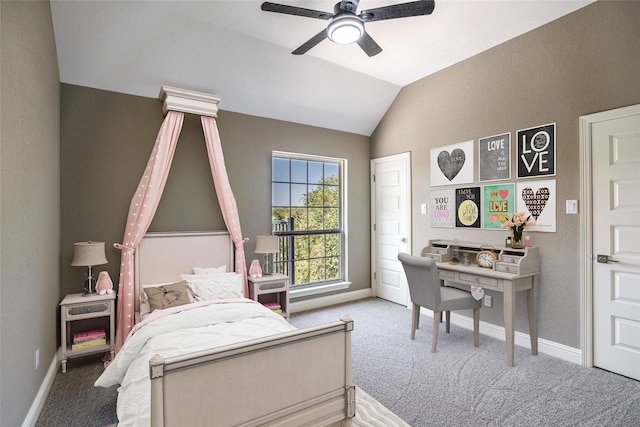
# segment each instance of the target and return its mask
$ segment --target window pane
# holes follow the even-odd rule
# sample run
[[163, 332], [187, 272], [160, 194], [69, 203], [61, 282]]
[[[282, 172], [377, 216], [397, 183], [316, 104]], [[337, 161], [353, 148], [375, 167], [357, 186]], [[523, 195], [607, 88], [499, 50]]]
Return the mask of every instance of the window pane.
[[325, 263], [323, 258], [319, 259], [314, 259], [310, 260], [310, 276], [309, 278], [311, 282], [325, 281]]
[[294, 236], [294, 259], [299, 260], [304, 259], [308, 259], [309, 255], [309, 236]]
[[307, 230], [307, 210], [304, 208], [292, 208], [291, 213], [293, 220], [293, 230], [299, 231], [303, 231]]
[[289, 182], [289, 166], [290, 160], [281, 158], [273, 157], [272, 160], [272, 181]]
[[332, 185], [324, 185], [324, 206], [329, 207], [339, 207], [340, 202], [339, 187]]
[[319, 162], [309, 161], [308, 164], [308, 182], [317, 184], [322, 183], [323, 179], [323, 163]]
[[307, 184], [291, 184], [291, 206], [306, 206], [307, 192]]
[[309, 185], [308, 190], [307, 198], [308, 202], [308, 206], [319, 207], [323, 207], [323, 186], [319, 185]]
[[324, 174], [325, 182], [332, 180], [335, 184], [339, 182], [339, 165], [334, 163], [325, 163], [325, 167]]
[[325, 235], [310, 235], [310, 258], [325, 257]]
[[278, 231], [284, 231], [288, 230], [287, 224], [289, 217], [289, 208], [281, 208], [273, 207], [272, 210], [272, 222], [278, 224], [282, 223], [282, 225], [278, 225], [278, 227], [273, 227]]
[[335, 234], [327, 234], [325, 240], [326, 244], [325, 249], [325, 256], [338, 256], [340, 252], [340, 242], [339, 235]]
[[289, 187], [289, 183], [272, 183], [272, 206], [290, 206]]
[[291, 182], [302, 183], [307, 183], [307, 162], [302, 160], [291, 160]]
[[324, 229], [323, 214], [323, 208], [308, 208], [308, 230], [320, 230]]
[[302, 260], [300, 261], [294, 261], [294, 283], [309, 283], [309, 260]]
[[340, 279], [339, 257], [330, 257], [326, 259], [326, 280], [331, 280]]
[[336, 230], [340, 228], [339, 225], [339, 209], [335, 208], [325, 208], [324, 210], [325, 216], [324, 221], [324, 225], [325, 229], [332, 229]]

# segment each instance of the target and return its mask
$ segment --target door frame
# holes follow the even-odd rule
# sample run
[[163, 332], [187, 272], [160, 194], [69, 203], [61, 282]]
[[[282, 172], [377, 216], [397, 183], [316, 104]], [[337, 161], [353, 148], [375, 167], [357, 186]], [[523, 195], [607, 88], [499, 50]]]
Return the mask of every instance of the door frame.
[[[385, 161], [404, 160], [406, 165], [406, 181], [407, 213], [406, 211], [407, 246], [412, 254], [412, 184], [411, 151], [398, 154], [380, 157], [370, 160], [371, 224], [371, 283], [372, 295], [376, 296], [377, 279], [376, 275], [377, 269], [377, 251], [376, 230], [373, 226], [377, 224], [376, 219], [377, 215], [376, 208], [376, 186], [374, 178], [375, 165]], [[410, 299], [407, 288], [405, 306], [409, 306]]]
[[594, 340], [593, 335], [593, 272], [592, 267], [594, 258], [593, 249], [593, 217], [592, 170], [592, 126], [599, 122], [640, 114], [640, 104], [611, 110], [595, 113], [579, 117], [580, 165], [580, 175], [581, 179], [580, 192], [583, 206], [580, 218], [580, 299], [581, 303], [580, 310], [580, 320], [581, 366], [593, 367]]

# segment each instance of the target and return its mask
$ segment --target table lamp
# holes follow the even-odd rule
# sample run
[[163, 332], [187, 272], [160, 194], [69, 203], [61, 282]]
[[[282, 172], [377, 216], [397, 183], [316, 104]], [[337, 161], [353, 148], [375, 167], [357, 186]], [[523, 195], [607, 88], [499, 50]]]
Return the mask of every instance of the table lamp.
[[263, 276], [273, 275], [272, 254], [278, 252], [279, 248], [278, 236], [256, 236], [256, 246], [255, 253], [260, 254], [264, 254], [265, 262], [263, 266], [262, 271]]
[[84, 282], [84, 291], [83, 296], [93, 295], [96, 293], [95, 288], [96, 281], [92, 273], [92, 266], [101, 265], [108, 263], [105, 256], [105, 242], [96, 242], [88, 241], [86, 242], [78, 242], [74, 243], [74, 256], [71, 265], [87, 267], [88, 269], [87, 277]]

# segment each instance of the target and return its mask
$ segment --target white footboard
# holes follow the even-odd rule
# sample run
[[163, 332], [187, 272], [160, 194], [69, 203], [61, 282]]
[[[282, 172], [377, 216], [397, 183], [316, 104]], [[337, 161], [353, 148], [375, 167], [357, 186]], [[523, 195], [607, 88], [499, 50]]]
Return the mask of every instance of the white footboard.
[[156, 427], [191, 426], [303, 426], [349, 425], [355, 414], [355, 389], [352, 383], [351, 348], [351, 332], [354, 322], [347, 316], [338, 322], [293, 331], [182, 356], [166, 358], [156, 355], [150, 362], [151, 392], [151, 426]]

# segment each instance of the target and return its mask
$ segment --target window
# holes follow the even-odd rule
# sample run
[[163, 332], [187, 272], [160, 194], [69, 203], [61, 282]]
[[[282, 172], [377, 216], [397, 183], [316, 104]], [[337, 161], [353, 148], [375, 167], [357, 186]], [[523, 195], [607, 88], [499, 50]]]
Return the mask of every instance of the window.
[[275, 271], [289, 276], [292, 288], [310, 286], [344, 280], [343, 255], [344, 251], [343, 214], [343, 187], [342, 183], [344, 160], [321, 157], [297, 155], [286, 153], [273, 153], [272, 158], [272, 234], [279, 236], [279, 252], [274, 259]]

